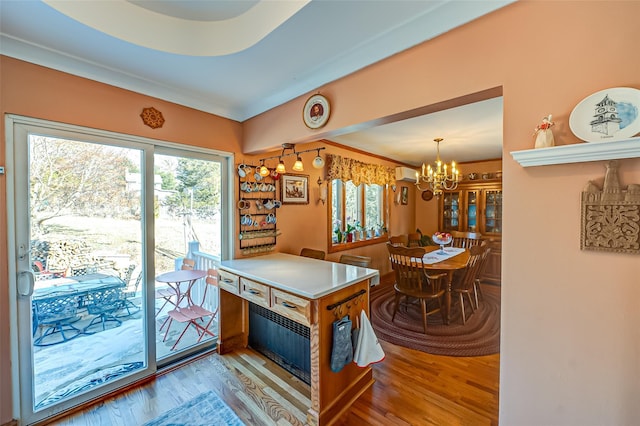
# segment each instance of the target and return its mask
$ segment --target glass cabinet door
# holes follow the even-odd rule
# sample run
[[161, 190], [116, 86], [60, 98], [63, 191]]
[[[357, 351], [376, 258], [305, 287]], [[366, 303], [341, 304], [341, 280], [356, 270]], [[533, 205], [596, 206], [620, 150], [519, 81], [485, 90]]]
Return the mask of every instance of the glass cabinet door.
[[443, 231], [457, 230], [459, 229], [460, 213], [459, 209], [460, 205], [460, 192], [447, 192], [444, 194], [443, 205]]
[[478, 191], [468, 191], [466, 194], [466, 209], [467, 219], [466, 228], [466, 232], [477, 232], [478, 228]]
[[498, 234], [501, 233], [502, 225], [502, 218], [501, 214], [502, 208], [502, 190], [487, 190], [485, 194], [485, 201], [486, 205], [485, 212], [485, 233], [494, 233]]

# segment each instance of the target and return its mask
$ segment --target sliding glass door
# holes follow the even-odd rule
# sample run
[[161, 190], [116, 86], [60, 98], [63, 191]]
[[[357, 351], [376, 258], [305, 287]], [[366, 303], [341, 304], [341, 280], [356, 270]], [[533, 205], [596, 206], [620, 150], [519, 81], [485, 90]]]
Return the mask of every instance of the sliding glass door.
[[[223, 163], [211, 156], [159, 148], [154, 155], [155, 182], [154, 189], [156, 210], [155, 215], [155, 270], [157, 275], [183, 268], [182, 258], [187, 257], [194, 261], [193, 268], [205, 271], [217, 265], [220, 259], [222, 242], [221, 209], [223, 192], [222, 185], [222, 175]], [[175, 359], [216, 344], [216, 340], [210, 333], [201, 337], [197, 329], [187, 323], [181, 323], [170, 318], [169, 311], [175, 308], [176, 297], [166, 283], [155, 281], [155, 302], [156, 358], [159, 365], [163, 365]], [[204, 278], [198, 280], [189, 288], [188, 303], [203, 305], [212, 312], [217, 305], [217, 293], [208, 289]], [[217, 330], [217, 322], [213, 322], [212, 330]]]
[[[157, 317], [155, 276], [160, 272], [174, 269], [192, 246], [197, 248], [203, 267], [215, 265], [222, 252], [224, 211], [221, 207], [227, 198], [224, 176], [227, 158], [204, 152], [192, 152], [160, 146], [156, 141], [20, 117], [10, 116], [6, 123], [12, 134], [7, 139], [7, 173], [10, 287], [15, 335], [18, 394], [21, 424], [32, 424], [154, 373], [160, 358], [167, 362], [179, 357], [184, 350], [191, 351], [216, 343], [211, 339], [202, 339], [198, 346], [193, 344], [176, 345], [173, 351], [163, 351], [162, 336], [156, 330]], [[162, 163], [170, 159], [175, 169], [163, 168]], [[215, 192], [215, 197], [207, 197], [207, 191]]]

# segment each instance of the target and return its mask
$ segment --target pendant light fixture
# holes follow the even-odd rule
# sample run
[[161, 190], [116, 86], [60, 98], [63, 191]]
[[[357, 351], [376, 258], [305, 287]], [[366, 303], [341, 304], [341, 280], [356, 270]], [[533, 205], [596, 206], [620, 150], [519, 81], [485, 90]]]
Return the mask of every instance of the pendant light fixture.
[[261, 167], [260, 165], [259, 172], [260, 176], [264, 177], [269, 176], [270, 172], [268, 168], [265, 166], [264, 161], [263, 159], [261, 162]]
[[[325, 166], [325, 162], [324, 158], [320, 156], [320, 151], [325, 149], [324, 147], [316, 148], [300, 151], [295, 150], [296, 145], [292, 143], [282, 143], [282, 152], [278, 155], [260, 159], [262, 165], [257, 169], [262, 176], [267, 176], [269, 169], [264, 165], [265, 161], [278, 158], [278, 163], [275, 169], [275, 173], [282, 174], [286, 173], [286, 169], [283, 158], [290, 156], [296, 156], [296, 160], [292, 168], [293, 171], [300, 172], [304, 171], [303, 161], [301, 155], [302, 154], [310, 152], [316, 152], [316, 155], [312, 161], [312, 166], [317, 169], [321, 169]], [[263, 166], [267, 174], [262, 175], [263, 171]], [[292, 152], [287, 152], [287, 150], [292, 150]]]
[[314, 168], [319, 169], [323, 167], [324, 167], [325, 163], [324, 159], [320, 156], [320, 149], [317, 150], [317, 155], [313, 160], [312, 164]]
[[299, 172], [305, 171], [304, 170], [304, 169], [301, 157], [299, 156], [301, 155], [297, 155], [297, 158], [292, 168], [292, 170]]

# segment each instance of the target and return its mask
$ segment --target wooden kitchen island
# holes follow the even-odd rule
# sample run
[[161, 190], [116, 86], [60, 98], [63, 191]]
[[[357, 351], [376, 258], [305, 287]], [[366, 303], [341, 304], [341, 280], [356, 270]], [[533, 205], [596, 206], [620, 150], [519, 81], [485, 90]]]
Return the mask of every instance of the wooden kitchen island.
[[222, 354], [249, 346], [250, 306], [257, 305], [282, 318], [308, 328], [309, 334], [311, 407], [307, 413], [307, 423], [311, 425], [330, 425], [373, 383], [371, 367], [361, 368], [350, 362], [338, 373], [332, 372], [330, 366], [332, 344], [333, 322], [348, 314], [354, 323], [363, 308], [369, 314], [369, 286], [378, 283], [380, 273], [376, 270], [281, 253], [275, 253], [251, 258], [223, 261], [219, 267], [220, 305], [218, 352]]

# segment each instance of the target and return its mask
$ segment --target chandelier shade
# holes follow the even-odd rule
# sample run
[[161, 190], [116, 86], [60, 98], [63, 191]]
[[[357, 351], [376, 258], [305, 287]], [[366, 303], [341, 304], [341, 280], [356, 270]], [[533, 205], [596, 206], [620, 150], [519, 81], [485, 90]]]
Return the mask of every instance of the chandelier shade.
[[[450, 165], [442, 162], [439, 152], [439, 144], [444, 140], [441, 138], [436, 138], [437, 150], [436, 161], [433, 168], [431, 164], [422, 164], [421, 172], [416, 170], [416, 180], [415, 184], [419, 191], [424, 191], [431, 189], [436, 197], [440, 197], [445, 190], [452, 190], [456, 189], [460, 180], [460, 173], [453, 160]], [[423, 188], [420, 184], [428, 184], [428, 186]]]

